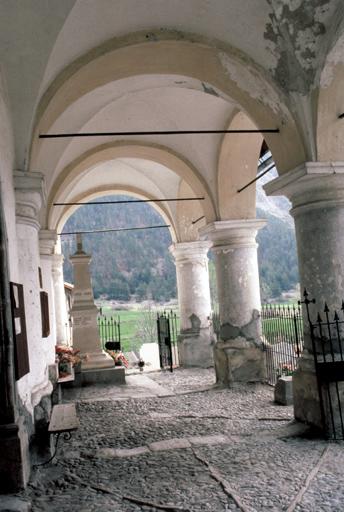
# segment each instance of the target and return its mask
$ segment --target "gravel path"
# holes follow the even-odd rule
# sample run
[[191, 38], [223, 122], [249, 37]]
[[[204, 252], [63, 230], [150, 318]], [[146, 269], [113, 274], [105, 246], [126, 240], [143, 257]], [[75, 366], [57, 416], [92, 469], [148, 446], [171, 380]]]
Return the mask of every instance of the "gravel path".
[[[102, 390], [98, 388], [97, 400], [80, 400], [77, 405], [80, 427], [69, 442], [62, 443], [56, 462], [37, 469], [27, 491], [21, 495], [31, 501], [33, 511], [68, 512], [80, 511], [121, 512], [172, 510], [196, 512], [244, 511], [308, 512], [339, 511], [344, 510], [344, 443], [328, 444], [318, 439], [308, 439], [299, 435], [305, 432], [304, 426], [292, 422], [292, 408], [274, 405], [272, 388], [264, 385], [247, 385], [232, 389], [211, 389], [214, 379], [212, 370], [179, 370], [172, 373], [144, 374], [168, 391], [168, 396], [149, 396], [145, 398], [110, 399], [102, 400]], [[91, 395], [95, 396], [95, 390], [90, 389]]]

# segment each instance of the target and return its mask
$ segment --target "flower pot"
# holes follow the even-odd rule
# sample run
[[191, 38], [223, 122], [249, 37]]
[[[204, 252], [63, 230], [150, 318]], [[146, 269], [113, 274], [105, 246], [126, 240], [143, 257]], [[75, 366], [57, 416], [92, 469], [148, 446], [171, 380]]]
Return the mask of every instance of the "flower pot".
[[72, 374], [72, 363], [70, 362], [59, 362], [59, 366], [58, 364], [59, 370], [59, 375], [60, 377], [64, 377]]

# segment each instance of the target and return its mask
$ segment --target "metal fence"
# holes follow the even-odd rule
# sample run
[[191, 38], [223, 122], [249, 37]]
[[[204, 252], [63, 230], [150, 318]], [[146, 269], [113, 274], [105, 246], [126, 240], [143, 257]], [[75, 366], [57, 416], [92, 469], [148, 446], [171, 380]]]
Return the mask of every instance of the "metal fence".
[[179, 365], [178, 334], [179, 334], [179, 319], [176, 313], [172, 310], [157, 313], [157, 328], [159, 349], [160, 365], [161, 369], [169, 368], [172, 373], [173, 368], [180, 366]]
[[117, 342], [121, 343], [121, 328], [120, 317], [102, 315], [98, 315], [97, 320], [97, 324], [100, 338], [103, 350], [105, 347], [106, 342]]
[[266, 304], [262, 306], [261, 314], [264, 345], [266, 352], [267, 378], [269, 384], [275, 385], [278, 379], [284, 375], [292, 375], [297, 366], [297, 362], [302, 352], [304, 343], [302, 313], [300, 305], [280, 305]]
[[318, 313], [316, 321], [311, 322], [310, 313], [310, 304], [315, 303], [315, 299], [309, 300], [307, 291], [305, 289], [303, 302], [306, 306], [314, 358], [317, 381], [322, 425], [324, 433], [326, 438], [336, 440], [344, 440], [344, 397], [344, 344], [343, 340], [344, 336], [344, 301], [339, 311], [330, 311], [326, 303], [322, 313]]

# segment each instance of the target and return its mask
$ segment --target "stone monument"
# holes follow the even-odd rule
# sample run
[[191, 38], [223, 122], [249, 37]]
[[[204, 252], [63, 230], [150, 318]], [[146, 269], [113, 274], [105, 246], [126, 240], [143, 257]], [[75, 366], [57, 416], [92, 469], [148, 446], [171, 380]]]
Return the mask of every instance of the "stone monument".
[[70, 258], [74, 271], [74, 282], [73, 305], [71, 311], [73, 322], [73, 347], [80, 350], [81, 356], [87, 356], [82, 362], [82, 370], [109, 368], [114, 366], [114, 361], [106, 352], [102, 350], [97, 325], [97, 321], [98, 309], [94, 303], [94, 298], [89, 267], [91, 260], [91, 256], [85, 253], [83, 249], [81, 234], [77, 234], [77, 250]]

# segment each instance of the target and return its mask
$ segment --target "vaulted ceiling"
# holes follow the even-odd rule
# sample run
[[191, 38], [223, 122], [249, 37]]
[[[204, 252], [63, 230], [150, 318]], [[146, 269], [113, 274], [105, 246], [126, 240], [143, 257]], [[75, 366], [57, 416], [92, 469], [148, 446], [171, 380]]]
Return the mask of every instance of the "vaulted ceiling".
[[[78, 197], [92, 190], [110, 190], [113, 185], [154, 195], [160, 192], [167, 196], [183, 187], [200, 190], [209, 198], [207, 210], [210, 217], [229, 209], [219, 206], [219, 166], [225, 153], [230, 173], [241, 167], [236, 159], [231, 162], [230, 155], [244, 152], [252, 143], [255, 156], [258, 142], [248, 137], [240, 139], [239, 150], [224, 150], [227, 138], [219, 135], [173, 137], [145, 136], [137, 140], [124, 137], [74, 138], [39, 141], [39, 133], [198, 129], [227, 129], [237, 113], [242, 112], [259, 128], [279, 128], [281, 134], [265, 136], [281, 173], [306, 159], [313, 160], [320, 154], [327, 158], [331, 147], [340, 157], [342, 125], [335, 125], [339, 111], [344, 109], [344, 95], [336, 77], [343, 73], [344, 55], [341, 37], [343, 31], [344, 3], [340, 0], [144, 0], [2, 0], [0, 8], [0, 57], [2, 81], [7, 92], [14, 133], [16, 168], [44, 172], [49, 197], [56, 200], [65, 185], [64, 198]], [[82, 176], [76, 174], [73, 191], [65, 179], [70, 171], [111, 144], [118, 146], [138, 145], [164, 150], [196, 173], [192, 179], [179, 170], [167, 166], [165, 161], [154, 161], [152, 155], [139, 159], [135, 151], [118, 155], [119, 160], [99, 161], [95, 158]], [[334, 86], [335, 104], [330, 104], [327, 93]], [[145, 177], [146, 162], [150, 162], [150, 177]], [[326, 136], [334, 127], [339, 130], [330, 138]], [[241, 172], [248, 177], [254, 170], [245, 172], [243, 165]], [[143, 178], [138, 185], [137, 172]], [[319, 98], [324, 98], [322, 105], [318, 105]], [[130, 165], [132, 172], [123, 172]], [[148, 178], [152, 185], [148, 193]], [[124, 184], [123, 175], [129, 176]]]

